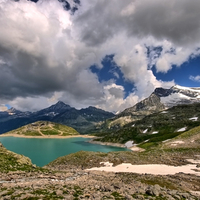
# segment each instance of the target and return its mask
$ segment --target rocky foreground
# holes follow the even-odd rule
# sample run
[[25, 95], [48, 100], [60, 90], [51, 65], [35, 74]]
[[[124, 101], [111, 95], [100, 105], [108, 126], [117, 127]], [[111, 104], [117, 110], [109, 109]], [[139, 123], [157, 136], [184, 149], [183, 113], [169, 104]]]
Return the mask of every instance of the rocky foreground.
[[2, 173], [0, 175], [1, 178], [0, 183], [0, 195], [1, 199], [67, 199], [71, 200], [76, 199], [125, 199], [129, 200], [138, 199], [164, 199], [168, 200], [179, 199], [189, 199], [187, 200], [200, 199], [198, 195], [187, 191], [192, 190], [200, 190], [200, 177], [183, 174], [178, 174], [171, 176], [155, 176], [147, 174], [140, 175], [129, 173], [114, 173], [96, 172], [94, 171], [90, 172], [82, 170], [70, 170], [72, 171], [58, 172], [53, 172], [49, 171], [43, 172], [29, 172], [29, 173], [20, 171], [10, 172], [8, 174]]

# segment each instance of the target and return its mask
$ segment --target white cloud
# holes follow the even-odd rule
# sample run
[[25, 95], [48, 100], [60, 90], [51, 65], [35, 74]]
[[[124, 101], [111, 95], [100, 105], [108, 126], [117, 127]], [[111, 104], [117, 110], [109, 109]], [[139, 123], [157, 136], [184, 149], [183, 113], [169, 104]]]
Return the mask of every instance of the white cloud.
[[0, 110], [1, 112], [6, 111], [9, 109], [4, 105], [0, 105]]
[[101, 99], [100, 104], [96, 104], [95, 106], [106, 110], [110, 110], [114, 112], [123, 111], [125, 108], [133, 106], [138, 100], [138, 96], [133, 93], [131, 93], [125, 100], [124, 97], [124, 88], [121, 86], [117, 85], [113, 83], [112, 84], [105, 86], [104, 87], [104, 92], [105, 94], [103, 98]]
[[189, 79], [196, 82], [200, 82], [200, 75], [194, 76], [190, 75], [192, 76], [189, 76]]
[[164, 56], [158, 60], [156, 64], [156, 66], [157, 72], [161, 72], [166, 73], [173, 67], [171, 65]]
[[[87, 0], [82, 1], [78, 11], [73, 15], [63, 9], [62, 4], [56, 0], [40, 0], [36, 3], [24, 0], [18, 2], [5, 0], [0, 2], [0, 25], [1, 29], [0, 40], [0, 78], [1, 102], [8, 103], [21, 110], [30, 109], [34, 110], [46, 107], [57, 100], [62, 100], [71, 105], [79, 108], [91, 105], [96, 105], [106, 110], [115, 111], [121, 110], [133, 105], [138, 101], [148, 96], [156, 87], [169, 86], [174, 84], [173, 80], [169, 82], [158, 81], [148, 67], [149, 63], [146, 46], [157, 47], [162, 47], [161, 55], [153, 61], [158, 72], [167, 73], [174, 65], [179, 66], [192, 56], [196, 56], [200, 53], [197, 49], [200, 45], [200, 29], [199, 12], [200, 4], [199, 0], [194, 0], [190, 2], [186, 0], [162, 0], [134, 0], [108, 0], [95, 1]], [[124, 75], [124, 79], [134, 84], [135, 90], [124, 99], [124, 88], [113, 81], [100, 83], [97, 76], [90, 71], [89, 67], [94, 64], [102, 68], [101, 62], [104, 56], [114, 54], [114, 60]], [[113, 71], [114, 76], [119, 77], [117, 73]]]

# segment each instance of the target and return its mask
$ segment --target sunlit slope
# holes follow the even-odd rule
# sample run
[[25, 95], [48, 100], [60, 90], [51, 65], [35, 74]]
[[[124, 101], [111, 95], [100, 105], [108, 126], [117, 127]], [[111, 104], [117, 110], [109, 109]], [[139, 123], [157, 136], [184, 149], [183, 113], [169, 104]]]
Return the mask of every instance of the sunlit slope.
[[37, 121], [39, 122], [32, 123], [21, 127], [17, 129], [11, 131], [4, 134], [3, 135], [13, 134], [16, 135], [16, 134], [22, 136], [49, 136], [47, 135], [56, 136], [66, 136], [75, 135], [79, 135], [79, 133], [74, 129], [70, 127], [56, 123], [45, 121]]
[[179, 105], [171, 108], [167, 110], [155, 113], [147, 116], [142, 119], [135, 122], [131, 122], [122, 128], [118, 130], [111, 132], [96, 134], [102, 138], [98, 139], [103, 142], [124, 143], [128, 141], [132, 141], [137, 144], [144, 148], [146, 147], [158, 145], [159, 143], [169, 139], [171, 139], [187, 131], [200, 125], [200, 103], [196, 103], [188, 105]]

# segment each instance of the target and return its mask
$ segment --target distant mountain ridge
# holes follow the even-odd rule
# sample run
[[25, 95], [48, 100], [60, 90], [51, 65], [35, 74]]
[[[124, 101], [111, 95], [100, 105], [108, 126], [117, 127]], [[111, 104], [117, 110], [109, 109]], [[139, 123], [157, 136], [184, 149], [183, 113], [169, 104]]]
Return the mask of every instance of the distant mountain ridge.
[[80, 133], [84, 134], [85, 133], [102, 131], [107, 130], [117, 129], [131, 122], [139, 120], [146, 116], [166, 109], [180, 104], [191, 104], [196, 102], [200, 102], [200, 88], [192, 88], [176, 85], [168, 89], [160, 88], [156, 88], [152, 94], [147, 98], [139, 102], [133, 106], [116, 115], [110, 112], [105, 111], [91, 106], [87, 108], [85, 108], [78, 110], [60, 101], [53, 105], [49, 107], [36, 112], [22, 112], [12, 108], [7, 111], [0, 112], [0, 134], [15, 129], [32, 122], [41, 121], [50, 121], [60, 123], [71, 127], [75, 129]]
[[36, 112], [23, 112], [19, 111], [14, 108], [12, 108], [6, 111], [0, 112], [0, 134], [3, 133], [7, 132], [25, 125], [38, 121], [48, 121], [60, 123], [71, 127], [81, 133], [87, 133], [87, 131], [90, 131], [95, 128], [95, 124], [105, 120], [114, 116], [115, 116], [113, 113], [102, 110], [94, 107], [90, 107], [78, 110], [60, 101], [55, 104], [47, 108], [40, 110]]
[[140, 120], [146, 116], [155, 113], [172, 107], [177, 105], [184, 104], [189, 104], [196, 103], [200, 102], [200, 88], [195, 88], [185, 87], [177, 85], [176, 85], [168, 89], [160, 88], [156, 88], [152, 94], [148, 97], [131, 107], [126, 109], [111, 119], [109, 119], [103, 124], [98, 128], [101, 129], [117, 129], [121, 127], [130, 122]]

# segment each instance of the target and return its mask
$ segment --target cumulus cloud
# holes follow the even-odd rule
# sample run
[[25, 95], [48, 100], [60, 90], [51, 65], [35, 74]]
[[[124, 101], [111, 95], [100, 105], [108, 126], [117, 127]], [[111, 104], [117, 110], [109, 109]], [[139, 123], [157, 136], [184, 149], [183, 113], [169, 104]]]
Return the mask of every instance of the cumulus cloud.
[[190, 75], [192, 76], [189, 76], [189, 79], [196, 82], [200, 82], [200, 75], [194, 76]]
[[0, 105], [0, 110], [1, 112], [6, 111], [9, 109], [4, 105]]
[[[36, 3], [24, 0], [17, 1], [0, 0], [0, 25], [1, 29], [0, 40], [0, 97], [1, 103], [8, 103], [21, 110], [33, 110], [46, 107], [57, 100], [62, 100], [72, 106], [81, 108], [91, 105], [97, 106], [106, 110], [115, 111], [121, 110], [134, 105], [138, 101], [146, 97], [158, 86], [168, 86], [174, 84], [173, 80], [167, 83], [156, 79], [152, 72], [148, 56], [147, 47], [161, 47], [160, 55], [154, 58], [152, 62], [156, 67], [158, 72], [167, 73], [174, 65], [179, 66], [190, 58], [199, 55], [200, 37], [200, 4], [199, 0], [187, 1], [189, 0], [151, 0], [125, 0], [121, 1], [115, 0], [106, 0], [92, 1], [88, 0], [78, 1], [68, 1], [72, 7], [76, 6], [78, 10], [74, 13], [67, 11], [63, 7], [63, 1], [53, 0], [40, 0]], [[133, 84], [136, 88], [124, 99], [124, 87], [112, 82], [99, 82], [97, 75], [90, 71], [90, 66], [94, 64], [100, 68], [104, 67], [101, 62], [106, 55], [114, 55], [113, 59], [123, 74], [123, 78]], [[118, 74], [113, 72], [117, 78]]]

